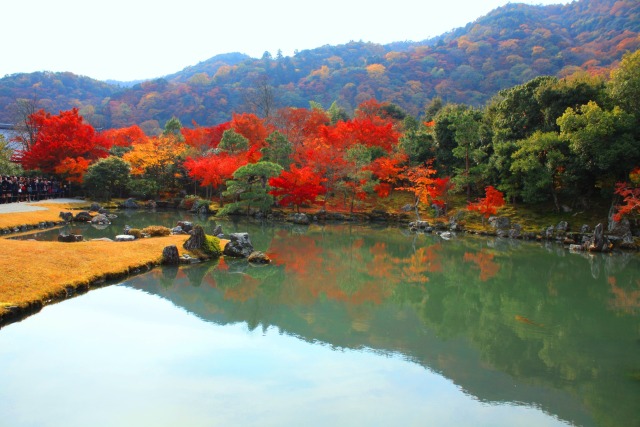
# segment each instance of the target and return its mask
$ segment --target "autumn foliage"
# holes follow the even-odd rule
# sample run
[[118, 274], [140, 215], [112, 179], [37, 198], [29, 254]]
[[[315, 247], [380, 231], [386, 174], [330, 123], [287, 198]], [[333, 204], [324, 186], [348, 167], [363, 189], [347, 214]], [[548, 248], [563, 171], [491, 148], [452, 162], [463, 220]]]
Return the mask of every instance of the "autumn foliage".
[[622, 198], [622, 203], [617, 206], [617, 211], [613, 218], [616, 221], [620, 221], [624, 216], [636, 214], [640, 214], [640, 167], [633, 169], [629, 176], [631, 183], [623, 182], [617, 182], [615, 189], [615, 193]]
[[470, 211], [477, 211], [485, 218], [496, 214], [498, 209], [505, 204], [503, 193], [491, 186], [487, 186], [485, 189], [485, 197], [479, 199], [474, 203], [469, 203], [467, 209]]
[[67, 111], [62, 111], [56, 116], [41, 110], [29, 117], [30, 124], [37, 129], [37, 136], [34, 144], [26, 151], [20, 153], [20, 162], [25, 169], [38, 169], [47, 173], [69, 174], [79, 180], [89, 163], [99, 158], [107, 157], [111, 142], [96, 132], [92, 126], [84, 122], [77, 108]]
[[282, 206], [295, 205], [298, 211], [300, 206], [306, 204], [315, 204], [318, 196], [325, 193], [327, 189], [321, 184], [326, 180], [320, 176], [314, 173], [313, 169], [309, 166], [299, 168], [294, 165], [290, 171], [283, 171], [280, 176], [269, 179], [269, 185], [275, 189], [269, 193], [278, 198], [278, 204]]

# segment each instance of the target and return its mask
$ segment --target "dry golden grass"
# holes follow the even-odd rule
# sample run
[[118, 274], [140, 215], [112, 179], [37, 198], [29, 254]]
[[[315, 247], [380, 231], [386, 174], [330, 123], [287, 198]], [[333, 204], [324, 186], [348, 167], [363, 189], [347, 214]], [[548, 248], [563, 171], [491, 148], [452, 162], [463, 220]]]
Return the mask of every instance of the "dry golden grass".
[[107, 278], [125, 274], [134, 269], [161, 262], [163, 247], [170, 245], [176, 245], [182, 254], [182, 245], [189, 236], [177, 235], [124, 242], [94, 241], [69, 243], [10, 240], [6, 239], [2, 241], [3, 254], [0, 258], [0, 316], [6, 307], [13, 306], [23, 307], [37, 301], [44, 302], [57, 296], [68, 287], [79, 288], [86, 287], [95, 282]]
[[[46, 208], [46, 210], [38, 210], [38, 211], [15, 213], [0, 213], [0, 229], [11, 228], [23, 225], [36, 225], [42, 222], [54, 222], [61, 221], [59, 213], [63, 211], [77, 210], [85, 204], [69, 204], [49, 204], [43, 203], [36, 206]], [[90, 205], [86, 204], [87, 208]]]

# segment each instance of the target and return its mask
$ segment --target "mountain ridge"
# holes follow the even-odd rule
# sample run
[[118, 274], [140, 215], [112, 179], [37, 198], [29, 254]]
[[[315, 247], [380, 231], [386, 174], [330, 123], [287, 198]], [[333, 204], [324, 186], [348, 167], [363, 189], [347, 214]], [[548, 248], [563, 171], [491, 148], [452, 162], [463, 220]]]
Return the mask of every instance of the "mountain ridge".
[[262, 58], [254, 58], [238, 52], [219, 54], [169, 75], [128, 85], [125, 81], [115, 85], [68, 73], [35, 73], [10, 75], [0, 80], [0, 122], [10, 121], [11, 105], [18, 98], [37, 98], [41, 107], [53, 112], [78, 107], [87, 120], [100, 127], [120, 127], [145, 123], [145, 129], [156, 131], [171, 117], [176, 116], [185, 124], [213, 125], [229, 120], [233, 112], [256, 111], [250, 99], [262, 85], [272, 89], [277, 106], [307, 107], [311, 100], [327, 107], [334, 101], [351, 113], [359, 103], [371, 98], [396, 104], [412, 115], [418, 116], [430, 100], [437, 96], [448, 102], [482, 105], [500, 90], [520, 84], [540, 75], [568, 76], [581, 71], [605, 76], [627, 51], [640, 48], [640, 3], [632, 0], [579, 0], [565, 5], [535, 6], [513, 3], [500, 7], [464, 26], [427, 40], [396, 42], [383, 45], [369, 42], [350, 42], [337, 46], [328, 45], [301, 51], [292, 56], [264, 54]]

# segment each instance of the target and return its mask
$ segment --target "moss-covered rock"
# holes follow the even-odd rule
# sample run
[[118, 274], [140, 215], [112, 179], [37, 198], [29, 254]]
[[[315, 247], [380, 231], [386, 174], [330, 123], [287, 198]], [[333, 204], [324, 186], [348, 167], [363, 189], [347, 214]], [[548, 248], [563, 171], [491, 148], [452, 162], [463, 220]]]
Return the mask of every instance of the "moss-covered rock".
[[202, 251], [207, 255], [216, 258], [221, 256], [222, 252], [220, 245], [220, 239], [214, 236], [210, 235], [205, 235], [205, 239], [202, 247]]

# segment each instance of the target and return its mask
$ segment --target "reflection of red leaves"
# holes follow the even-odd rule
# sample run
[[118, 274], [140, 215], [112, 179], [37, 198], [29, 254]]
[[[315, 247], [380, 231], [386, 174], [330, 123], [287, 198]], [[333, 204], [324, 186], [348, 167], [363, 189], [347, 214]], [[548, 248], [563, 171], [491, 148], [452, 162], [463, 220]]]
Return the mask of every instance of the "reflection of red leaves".
[[240, 302], [244, 302], [248, 300], [253, 297], [256, 293], [257, 289], [260, 284], [260, 281], [247, 275], [243, 275], [240, 283], [232, 287], [226, 288], [224, 292], [224, 299], [228, 299]]
[[442, 268], [437, 250], [440, 244], [427, 247], [422, 247], [415, 251], [413, 255], [406, 260], [401, 261], [402, 263], [401, 271], [404, 280], [411, 283], [425, 283], [429, 281], [428, 272], [438, 272], [442, 271]]
[[494, 255], [486, 252], [482, 252], [472, 253], [466, 252], [464, 255], [464, 262], [471, 262], [477, 265], [480, 271], [480, 281], [486, 281], [493, 277], [498, 273], [500, 269], [500, 265], [493, 261]]
[[313, 264], [318, 264], [321, 262], [320, 257], [322, 253], [322, 249], [316, 245], [316, 241], [309, 236], [290, 236], [284, 231], [277, 233], [277, 238], [273, 239], [270, 247], [268, 251], [268, 255], [276, 265], [284, 265], [285, 271], [287, 272], [305, 275]]
[[220, 258], [218, 264], [216, 268], [221, 271], [227, 271], [229, 270], [229, 266], [226, 263], [224, 258]]
[[608, 281], [611, 288], [611, 293], [613, 294], [613, 298], [609, 302], [609, 306], [613, 309], [618, 310], [630, 314], [634, 314], [638, 312], [640, 308], [640, 280], [636, 280], [635, 287], [637, 289], [629, 290], [617, 286], [617, 282], [615, 277], [609, 276]]

